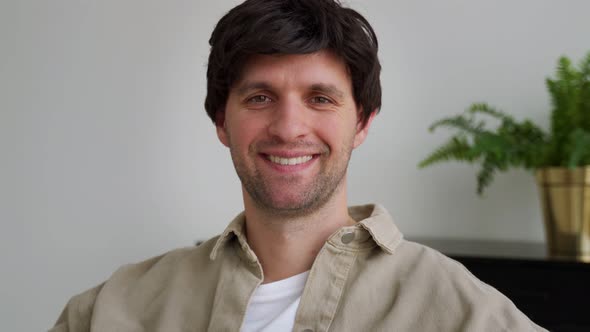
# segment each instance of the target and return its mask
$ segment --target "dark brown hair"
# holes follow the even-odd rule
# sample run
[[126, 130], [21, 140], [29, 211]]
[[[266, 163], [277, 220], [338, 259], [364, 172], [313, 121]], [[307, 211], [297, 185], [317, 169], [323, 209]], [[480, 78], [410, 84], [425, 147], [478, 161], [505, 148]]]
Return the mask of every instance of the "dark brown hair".
[[381, 106], [380, 64], [377, 56], [378, 46], [376, 34], [366, 19], [356, 11], [344, 7], [336, 0], [248, 0], [229, 11], [217, 24], [209, 41], [211, 48], [207, 72], [207, 94], [204, 106], [210, 118], [215, 122], [217, 112], [223, 112], [231, 86], [238, 78], [245, 62], [249, 56], [257, 54], [305, 54], [327, 49], [333, 52], [346, 63], [351, 78], [355, 103], [362, 108], [361, 120], [364, 125], [373, 111], [378, 112]]

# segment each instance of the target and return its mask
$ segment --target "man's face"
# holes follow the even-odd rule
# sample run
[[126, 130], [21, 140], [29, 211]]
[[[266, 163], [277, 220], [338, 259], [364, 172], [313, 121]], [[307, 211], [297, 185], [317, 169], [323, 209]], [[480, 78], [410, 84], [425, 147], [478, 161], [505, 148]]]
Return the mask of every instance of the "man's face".
[[324, 205], [335, 193], [345, 189], [345, 176], [352, 149], [360, 145], [366, 136], [370, 121], [364, 128], [358, 121], [358, 110], [353, 98], [351, 81], [345, 65], [339, 58], [326, 51], [303, 55], [255, 55], [244, 66], [239, 80], [231, 87], [225, 110], [218, 122], [217, 130], [220, 141], [230, 149], [233, 162], [244, 189], [257, 207], [276, 214], [306, 214]]

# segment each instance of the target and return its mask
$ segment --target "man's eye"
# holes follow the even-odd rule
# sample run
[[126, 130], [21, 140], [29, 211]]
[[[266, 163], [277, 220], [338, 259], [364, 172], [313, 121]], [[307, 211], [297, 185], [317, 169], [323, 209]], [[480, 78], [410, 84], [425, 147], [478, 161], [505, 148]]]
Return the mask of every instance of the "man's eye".
[[316, 96], [316, 97], [311, 98], [311, 102], [314, 103], [321, 104], [325, 104], [332, 103], [331, 100], [325, 97], [320, 96]]
[[248, 102], [251, 103], [266, 103], [271, 101], [272, 100], [268, 97], [263, 95], [259, 95], [252, 97], [248, 99]]

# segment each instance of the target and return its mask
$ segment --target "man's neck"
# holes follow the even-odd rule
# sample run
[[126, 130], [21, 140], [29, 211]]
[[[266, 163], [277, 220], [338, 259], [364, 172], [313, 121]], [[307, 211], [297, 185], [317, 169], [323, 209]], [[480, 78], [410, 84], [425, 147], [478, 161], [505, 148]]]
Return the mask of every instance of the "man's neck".
[[345, 189], [339, 193], [335, 193], [331, 200], [319, 209], [305, 216], [293, 216], [287, 217], [270, 214], [256, 207], [245, 192], [244, 195], [246, 223], [246, 232], [249, 245], [256, 254], [264, 272], [264, 283], [280, 280], [306, 271], [310, 269], [318, 253], [326, 241], [335, 231], [344, 226], [352, 225], [354, 221], [348, 214]]

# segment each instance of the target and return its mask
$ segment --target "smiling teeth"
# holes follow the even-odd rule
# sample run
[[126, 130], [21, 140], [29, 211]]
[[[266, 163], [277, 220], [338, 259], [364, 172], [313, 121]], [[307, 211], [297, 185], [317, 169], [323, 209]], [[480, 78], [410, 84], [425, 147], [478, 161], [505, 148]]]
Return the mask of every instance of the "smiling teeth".
[[282, 165], [296, 165], [304, 163], [312, 159], [312, 156], [305, 156], [293, 158], [283, 158], [275, 156], [269, 155], [269, 160], [274, 163]]

